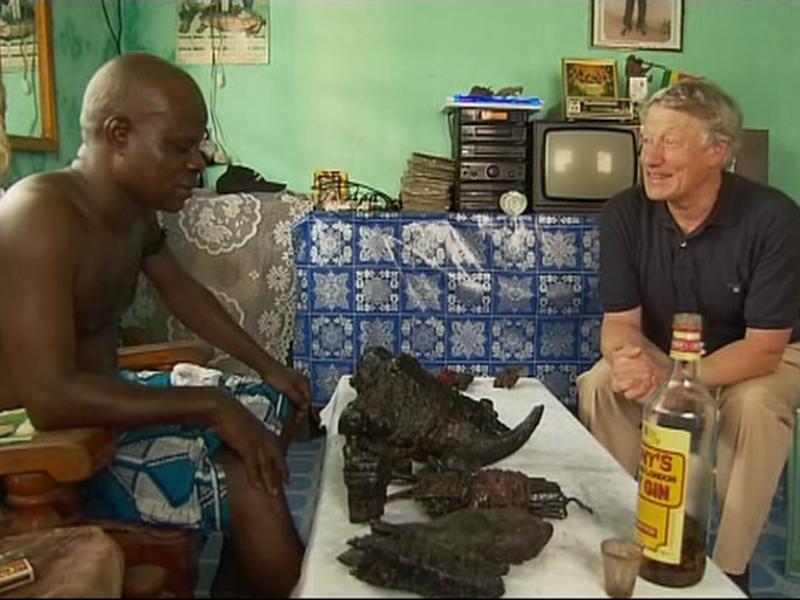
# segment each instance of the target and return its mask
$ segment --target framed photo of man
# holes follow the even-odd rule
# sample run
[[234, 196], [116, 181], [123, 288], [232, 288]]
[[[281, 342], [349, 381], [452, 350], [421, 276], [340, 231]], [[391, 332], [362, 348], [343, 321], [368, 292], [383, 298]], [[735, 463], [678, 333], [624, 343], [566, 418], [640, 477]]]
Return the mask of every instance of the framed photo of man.
[[627, 48], [681, 51], [683, 42], [683, 22], [684, 0], [591, 0], [592, 46], [606, 48]]

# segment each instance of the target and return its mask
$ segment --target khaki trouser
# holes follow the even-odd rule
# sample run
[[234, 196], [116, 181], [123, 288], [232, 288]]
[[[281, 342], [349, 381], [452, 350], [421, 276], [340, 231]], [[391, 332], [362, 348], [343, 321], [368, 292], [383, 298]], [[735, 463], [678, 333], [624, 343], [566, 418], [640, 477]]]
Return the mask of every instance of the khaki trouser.
[[[768, 517], [773, 497], [792, 442], [795, 409], [800, 406], [800, 342], [788, 346], [776, 371], [772, 374], [748, 380], [720, 389], [720, 416], [717, 452], [716, 486], [721, 516], [713, 559], [722, 570], [730, 574], [742, 574], [755, 549], [760, 533]], [[580, 420], [634, 478], [638, 470], [641, 415], [641, 407], [638, 403], [615, 395], [611, 390], [609, 365], [603, 358], [592, 369], [580, 375], [578, 381]]]

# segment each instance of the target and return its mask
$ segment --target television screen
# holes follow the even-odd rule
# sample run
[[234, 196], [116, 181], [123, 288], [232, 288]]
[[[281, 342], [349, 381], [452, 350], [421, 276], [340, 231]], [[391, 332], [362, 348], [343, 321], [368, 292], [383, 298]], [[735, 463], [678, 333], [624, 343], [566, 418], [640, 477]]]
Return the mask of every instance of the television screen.
[[635, 178], [636, 158], [635, 140], [630, 132], [602, 130], [554, 130], [549, 133], [545, 142], [543, 162], [544, 192], [546, 196], [556, 199], [573, 199], [577, 200], [607, 198], [631, 185]]
[[638, 180], [638, 126], [630, 123], [582, 122], [535, 122], [532, 179], [532, 194], [534, 210], [599, 211], [603, 202], [617, 193], [635, 184]]

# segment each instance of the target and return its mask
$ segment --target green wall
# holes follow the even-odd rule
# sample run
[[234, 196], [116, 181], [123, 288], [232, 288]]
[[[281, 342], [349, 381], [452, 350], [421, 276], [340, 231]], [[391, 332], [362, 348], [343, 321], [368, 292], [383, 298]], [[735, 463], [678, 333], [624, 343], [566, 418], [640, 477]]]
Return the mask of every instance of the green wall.
[[[351, 178], [395, 194], [411, 151], [450, 154], [450, 142], [441, 108], [447, 95], [479, 84], [490, 86], [523, 85], [526, 93], [540, 95], [550, 107], [560, 96], [560, 61], [562, 57], [617, 58], [622, 72], [627, 50], [589, 49], [590, 9], [589, 0], [271, 0], [271, 65], [225, 65], [225, 86], [218, 90], [217, 112], [223, 128], [225, 145], [236, 161], [253, 166], [267, 178], [287, 182], [297, 191], [308, 191], [314, 169], [337, 168], [346, 170]], [[800, 0], [685, 0], [684, 52], [637, 51], [644, 59], [712, 78], [739, 99], [747, 126], [770, 129], [770, 181], [800, 200], [800, 131], [796, 95], [800, 87], [800, 43], [796, 39]], [[91, 72], [113, 53], [98, 0], [55, 0], [54, 8], [61, 153], [38, 159], [18, 156], [14, 163], [22, 172], [63, 163], [74, 153], [79, 139], [77, 118], [81, 92]], [[165, 0], [125, 0], [125, 50], [147, 50], [175, 60], [176, 2]], [[210, 75], [208, 67], [188, 67], [208, 96]]]

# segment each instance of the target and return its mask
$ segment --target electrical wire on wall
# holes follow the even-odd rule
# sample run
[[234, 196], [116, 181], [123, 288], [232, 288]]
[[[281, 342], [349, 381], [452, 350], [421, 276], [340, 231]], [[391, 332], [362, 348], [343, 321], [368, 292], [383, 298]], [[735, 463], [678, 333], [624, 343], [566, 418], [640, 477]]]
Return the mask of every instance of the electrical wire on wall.
[[29, 136], [37, 136], [41, 135], [40, 127], [39, 94], [37, 85], [38, 81], [34, 68], [35, 60], [37, 59], [27, 56], [25, 49], [25, 44], [20, 44], [20, 49], [23, 62], [23, 78], [25, 86], [25, 92], [30, 93], [35, 100], [32, 104], [34, 108], [34, 113], [29, 130]]
[[213, 139], [228, 162], [232, 162], [232, 157], [227, 148], [227, 144], [217, 111], [217, 106], [218, 90], [224, 80], [224, 69], [218, 61], [218, 53], [221, 49], [223, 44], [222, 36], [215, 35], [215, 28], [212, 24], [209, 30], [211, 45], [211, 61], [210, 76], [209, 109]]
[[[35, 47], [30, 46], [21, 39], [17, 41], [19, 53], [22, 63], [22, 75], [23, 93], [26, 95], [31, 95], [34, 100], [32, 104], [34, 112], [28, 130], [28, 135], [36, 137], [41, 135], [40, 127], [39, 96], [37, 85], [38, 81], [35, 65], [37, 60], [35, 51], [32, 57], [27, 51], [34, 50], [38, 47], [38, 40]], [[12, 9], [16, 8], [16, 12], [12, 14], [13, 18], [21, 19], [22, 17], [20, 6], [16, 3], [10, 5]]]
[[114, 44], [117, 55], [121, 55], [122, 51], [123, 21], [122, 10], [122, 0], [116, 0], [116, 27], [112, 25], [111, 17], [108, 9], [106, 5], [106, 0], [101, 0], [101, 5], [106, 23]]

